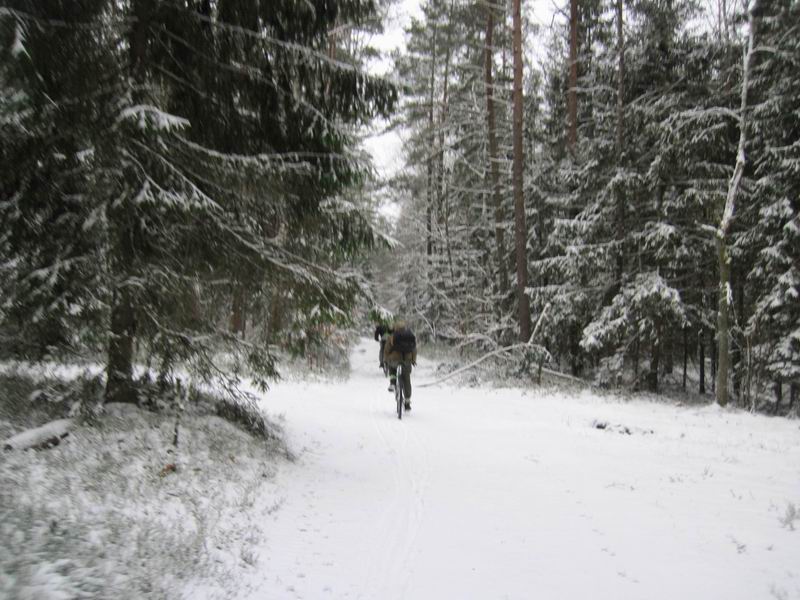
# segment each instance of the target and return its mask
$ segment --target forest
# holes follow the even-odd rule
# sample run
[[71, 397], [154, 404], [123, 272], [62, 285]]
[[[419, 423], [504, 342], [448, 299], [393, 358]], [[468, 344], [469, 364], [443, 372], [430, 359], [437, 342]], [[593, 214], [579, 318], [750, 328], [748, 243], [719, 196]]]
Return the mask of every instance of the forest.
[[[800, 186], [800, 4], [790, 1], [757, 2], [670, 0], [571, 0], [558, 10], [552, 24], [526, 21], [503, 3], [430, 0], [408, 30], [408, 51], [395, 60], [405, 99], [400, 118], [409, 131], [407, 167], [391, 183], [409, 198], [399, 224], [406, 245], [403, 301], [417, 314], [432, 337], [489, 351], [517, 340], [530, 343], [531, 361], [606, 387], [659, 391], [666, 387], [711, 394], [721, 406], [730, 401], [747, 408], [796, 405], [800, 372], [800, 227], [798, 197]], [[520, 34], [544, 51], [537, 62], [523, 56]]]
[[[177, 364], [189, 364], [204, 377], [232, 378], [213, 358], [224, 350], [265, 382], [276, 373], [273, 347], [301, 354], [331, 343], [334, 330], [352, 325], [384, 284], [370, 251], [391, 252], [402, 257], [390, 301], [418, 325], [422, 338], [488, 352], [520, 339], [529, 348], [522, 369], [546, 368], [604, 386], [661, 391], [663, 380], [748, 407], [796, 405], [800, 373], [800, 227], [798, 217], [800, 110], [798, 3], [786, 0], [740, 5], [731, 0], [702, 5], [692, 0], [572, 0], [549, 28], [524, 20], [519, 4], [429, 0], [407, 27], [407, 51], [395, 53], [391, 76], [370, 75], [370, 34], [379, 31], [386, 6], [360, 0], [310, 3], [182, 2], [156, 0], [48, 2], [21, 0], [2, 7], [2, 198], [0, 330], [4, 355], [22, 357], [106, 355], [105, 399], [135, 400], [134, 362], [145, 362], [166, 378]], [[359, 140], [374, 117], [404, 131], [407, 163], [390, 178], [376, 179]], [[381, 222], [373, 197], [387, 194], [403, 206], [396, 224]], [[533, 62], [531, 43], [545, 52]]]
[[414, 600], [521, 598], [638, 600], [800, 598], [798, 489], [800, 385], [800, 0], [0, 0], [0, 597], [13, 600], [347, 598]]

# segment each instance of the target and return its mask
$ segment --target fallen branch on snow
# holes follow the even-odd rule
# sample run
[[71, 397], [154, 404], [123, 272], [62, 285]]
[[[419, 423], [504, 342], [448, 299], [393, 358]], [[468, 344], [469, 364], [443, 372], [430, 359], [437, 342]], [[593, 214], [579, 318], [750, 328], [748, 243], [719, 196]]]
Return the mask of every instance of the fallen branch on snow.
[[495, 350], [487, 354], [467, 365], [454, 371], [435, 381], [416, 385], [418, 387], [429, 387], [443, 382], [458, 374], [471, 369], [490, 357], [524, 347], [528, 345], [527, 343], [518, 343]]
[[46, 424], [42, 426], [24, 431], [7, 439], [3, 443], [4, 450], [43, 449], [58, 445], [62, 439], [68, 435], [73, 426], [73, 419], [59, 419]]
[[[489, 352], [471, 363], [448, 374], [434, 381], [417, 385], [418, 389], [432, 386], [443, 382], [458, 374], [462, 373], [476, 366], [488, 358], [519, 349], [533, 347], [533, 341], [546, 313], [550, 307], [550, 302], [545, 307], [537, 320], [535, 327], [528, 341], [514, 344]], [[540, 371], [552, 376], [558, 377], [584, 385], [590, 385], [578, 378], [545, 368], [540, 367]]]

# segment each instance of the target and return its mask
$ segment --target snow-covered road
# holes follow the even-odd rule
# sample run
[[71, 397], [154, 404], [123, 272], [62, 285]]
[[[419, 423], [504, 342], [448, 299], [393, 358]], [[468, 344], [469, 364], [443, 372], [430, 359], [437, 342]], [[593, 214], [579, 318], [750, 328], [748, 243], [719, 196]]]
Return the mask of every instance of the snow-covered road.
[[[300, 460], [284, 466], [262, 500], [265, 536], [247, 583], [252, 599], [316, 598], [405, 599], [717, 599], [800, 598], [800, 428], [798, 422], [706, 407], [692, 408], [538, 389], [459, 389], [447, 386], [414, 389], [412, 413], [399, 422], [377, 362], [377, 344], [365, 338], [353, 351], [351, 379], [336, 383], [281, 383], [266, 395], [263, 406], [270, 414], [285, 414], [288, 441]], [[433, 368], [422, 350], [414, 384], [433, 379]], [[593, 427], [595, 419], [610, 424], [604, 431]]]

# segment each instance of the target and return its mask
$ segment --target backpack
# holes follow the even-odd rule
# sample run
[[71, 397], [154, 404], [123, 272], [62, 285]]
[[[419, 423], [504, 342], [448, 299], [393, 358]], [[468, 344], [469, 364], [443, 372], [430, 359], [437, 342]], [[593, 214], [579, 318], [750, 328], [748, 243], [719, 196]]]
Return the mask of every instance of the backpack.
[[414, 352], [416, 349], [416, 341], [414, 333], [409, 329], [405, 328], [393, 332], [392, 350], [400, 353], [404, 355]]

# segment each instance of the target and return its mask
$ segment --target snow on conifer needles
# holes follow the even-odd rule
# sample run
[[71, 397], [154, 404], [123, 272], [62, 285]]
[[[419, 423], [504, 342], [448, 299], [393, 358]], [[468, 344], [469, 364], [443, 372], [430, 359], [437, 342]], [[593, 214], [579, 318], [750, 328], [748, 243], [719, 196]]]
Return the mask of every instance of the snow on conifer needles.
[[[192, 365], [209, 378], [219, 371], [213, 355], [226, 351], [266, 379], [275, 375], [272, 347], [295, 345], [299, 330], [347, 322], [366, 288], [349, 264], [379, 239], [363, 191], [369, 166], [356, 148], [358, 127], [376, 115], [388, 115], [397, 96], [393, 85], [362, 70], [366, 47], [352, 53], [347, 41], [370, 22], [375, 6], [358, 4], [318, 15], [306, 3], [256, 9], [234, 1], [223, 12], [130, 0], [122, 3], [96, 2], [71, 12], [55, 7], [13, 3], [0, 14], [0, 25], [13, 33], [23, 28], [26, 53], [12, 52], [0, 69], [0, 119], [10, 126], [0, 148], [4, 159], [0, 208], [5, 227], [1, 236], [4, 308], [0, 321], [13, 355], [38, 358], [66, 352], [108, 353], [108, 398], [134, 400], [136, 390], [131, 375], [136, 359], [160, 364], [165, 376], [179, 363]], [[332, 43], [327, 34], [334, 21], [348, 33]]]

